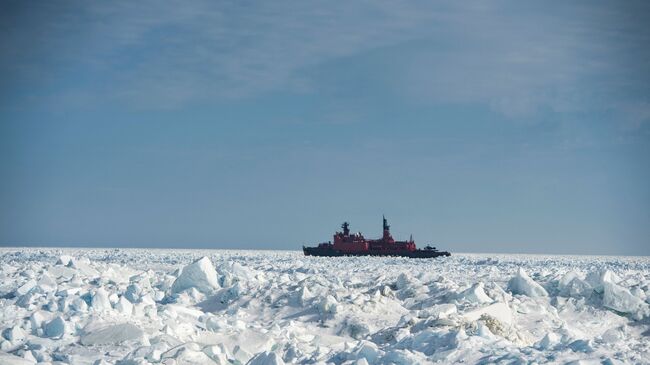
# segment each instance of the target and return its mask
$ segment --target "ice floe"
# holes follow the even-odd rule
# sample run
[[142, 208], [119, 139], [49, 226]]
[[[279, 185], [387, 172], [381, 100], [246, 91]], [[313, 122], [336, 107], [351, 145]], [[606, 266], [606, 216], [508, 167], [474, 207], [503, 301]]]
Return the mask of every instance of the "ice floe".
[[149, 364], [331, 364], [528, 363], [650, 363], [648, 296], [650, 289], [650, 258], [621, 258], [507, 255], [456, 255], [441, 259], [414, 260], [386, 257], [307, 258], [296, 252], [145, 250], [0, 249], [0, 364], [144, 365]]

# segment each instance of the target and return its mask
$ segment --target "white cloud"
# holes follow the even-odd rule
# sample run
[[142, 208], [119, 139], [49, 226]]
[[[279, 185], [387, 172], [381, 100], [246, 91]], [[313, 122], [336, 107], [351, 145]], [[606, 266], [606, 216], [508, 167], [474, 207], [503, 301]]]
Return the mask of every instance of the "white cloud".
[[92, 80], [66, 86], [69, 90], [53, 89], [54, 94], [95, 94], [94, 100], [109, 100], [144, 108], [166, 108], [230, 98], [248, 97], [274, 91], [319, 92], [318, 80], [310, 76], [318, 73], [319, 67], [331, 61], [362, 54], [376, 49], [395, 47], [414, 40], [428, 40], [430, 45], [413, 53], [407, 64], [387, 71], [408, 97], [427, 103], [483, 103], [513, 118], [526, 117], [541, 108], [563, 111], [587, 108], [625, 91], [629, 84], [645, 83], [647, 74], [640, 79], [629, 79], [633, 72], [620, 69], [635, 63], [622, 56], [632, 50], [639, 52], [638, 64], [649, 58], [644, 48], [650, 32], [640, 22], [627, 19], [634, 10], [614, 6], [545, 4], [541, 7], [508, 2], [470, 4], [455, 2], [446, 3], [377, 1], [332, 3], [294, 2], [166, 2], [142, 2], [80, 3], [64, 8], [46, 4], [10, 24], [12, 31], [2, 37], [2, 45], [11, 50], [0, 64], [7, 74], [17, 73], [17, 82], [43, 80], [52, 84], [78, 71]]

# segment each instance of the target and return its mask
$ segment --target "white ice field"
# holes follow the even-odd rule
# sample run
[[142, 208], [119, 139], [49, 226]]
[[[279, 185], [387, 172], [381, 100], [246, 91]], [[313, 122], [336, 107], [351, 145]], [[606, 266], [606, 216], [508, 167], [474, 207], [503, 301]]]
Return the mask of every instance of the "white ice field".
[[448, 258], [422, 259], [360, 257], [356, 258], [306, 258], [299, 252], [274, 251], [65, 249], [24, 249], [0, 248], [0, 364], [318, 364], [356, 364], [501, 363], [650, 364], [650, 257], [609, 257], [455, 254]]

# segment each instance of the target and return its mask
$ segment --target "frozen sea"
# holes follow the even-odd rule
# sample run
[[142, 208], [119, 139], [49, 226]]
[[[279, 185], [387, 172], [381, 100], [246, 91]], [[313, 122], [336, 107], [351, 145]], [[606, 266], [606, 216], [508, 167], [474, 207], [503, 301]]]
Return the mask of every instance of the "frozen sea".
[[1, 248], [0, 253], [0, 364], [391, 364], [463, 363], [468, 364], [528, 364], [537, 363], [610, 364], [650, 364], [650, 257], [556, 256], [489, 254], [454, 254], [449, 258], [425, 259], [362, 257], [329, 258], [307, 257], [296, 251], [106, 249], [43, 249]]

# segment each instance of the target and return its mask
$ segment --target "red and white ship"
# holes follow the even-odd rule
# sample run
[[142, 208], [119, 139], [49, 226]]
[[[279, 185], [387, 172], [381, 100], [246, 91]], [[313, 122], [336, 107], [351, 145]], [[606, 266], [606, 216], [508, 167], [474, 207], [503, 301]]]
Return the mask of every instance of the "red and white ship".
[[439, 251], [434, 247], [428, 246], [423, 249], [417, 249], [416, 245], [412, 238], [407, 241], [395, 241], [390, 233], [390, 228], [385, 217], [383, 219], [383, 236], [379, 239], [367, 239], [360, 233], [350, 234], [349, 226], [349, 222], [344, 222], [341, 227], [344, 231], [335, 233], [333, 237], [333, 242], [320, 243], [315, 247], [307, 247], [303, 246], [303, 251], [306, 256], [399, 256], [415, 258], [428, 258], [442, 256], [450, 256], [450, 253], [445, 251]]

